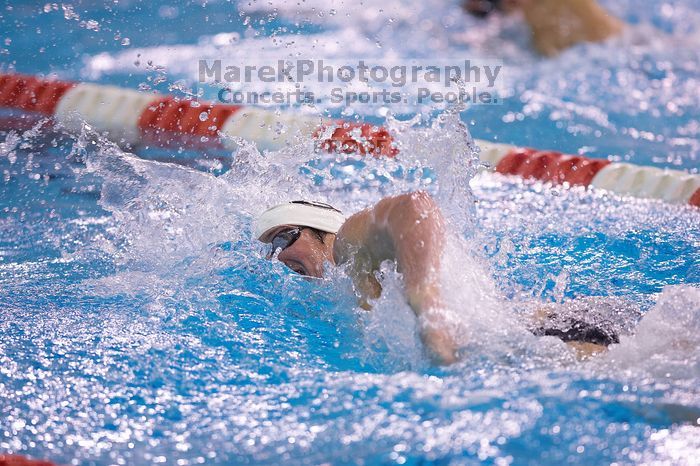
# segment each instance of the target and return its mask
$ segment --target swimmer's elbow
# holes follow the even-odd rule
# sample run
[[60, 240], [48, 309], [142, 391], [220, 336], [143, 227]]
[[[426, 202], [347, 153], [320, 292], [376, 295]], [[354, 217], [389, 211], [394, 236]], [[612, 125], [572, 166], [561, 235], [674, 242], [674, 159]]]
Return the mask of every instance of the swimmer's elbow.
[[418, 190], [402, 195], [403, 201], [410, 206], [414, 208], [436, 207], [437, 205], [435, 201], [431, 195], [426, 191], [422, 190]]
[[446, 328], [440, 328], [429, 327], [421, 329], [421, 337], [428, 351], [431, 361], [435, 364], [445, 366], [450, 365], [458, 361], [458, 357], [457, 344]]
[[404, 221], [408, 220], [412, 222], [421, 221], [427, 219], [442, 219], [441, 213], [438, 204], [429, 193], [423, 190], [419, 190], [405, 194], [392, 198], [393, 202], [391, 212], [391, 216], [400, 221]]

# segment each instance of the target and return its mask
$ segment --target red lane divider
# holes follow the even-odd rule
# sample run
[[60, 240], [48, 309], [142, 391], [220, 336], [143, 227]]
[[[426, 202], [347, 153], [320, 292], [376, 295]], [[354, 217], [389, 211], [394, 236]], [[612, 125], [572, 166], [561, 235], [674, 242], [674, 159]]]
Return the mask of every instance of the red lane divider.
[[593, 159], [581, 156], [568, 155], [551, 151], [538, 151], [534, 149], [520, 148], [508, 152], [496, 166], [496, 171], [503, 174], [516, 175], [526, 178], [532, 178], [557, 184], [568, 182], [570, 185], [589, 186], [597, 173], [610, 162], [603, 159]]
[[[337, 121], [339, 127], [335, 128], [331, 136], [324, 140], [320, 141], [320, 147], [328, 152], [351, 153], [358, 153], [365, 155], [395, 157], [399, 151], [394, 145], [392, 136], [385, 128], [365, 123], [353, 123], [342, 121]], [[317, 138], [321, 136], [326, 128], [322, 127], [315, 132], [313, 136]]]
[[237, 106], [216, 104], [205, 102], [197, 102], [189, 100], [178, 100], [169, 96], [155, 101], [145, 109], [138, 119], [138, 126], [143, 134], [161, 139], [169, 133], [197, 136], [205, 136], [214, 140], [218, 140], [218, 133], [228, 118], [241, 108]]
[[56, 466], [55, 464], [49, 461], [43, 460], [36, 460], [27, 458], [23, 456], [17, 455], [4, 455], [0, 454], [0, 466]]
[[75, 85], [75, 83], [38, 79], [32, 76], [0, 74], [0, 106], [8, 107], [41, 113], [47, 115], [53, 115], [59, 101], [66, 91]]
[[[48, 115], [69, 130], [78, 131], [81, 126], [75, 123], [76, 114], [95, 130], [129, 146], [147, 141], [162, 145], [189, 144], [200, 146], [234, 144], [237, 137], [254, 141], [263, 149], [278, 149], [293, 140], [283, 135], [299, 134], [317, 139], [319, 149], [343, 154], [356, 153], [363, 155], [394, 157], [400, 152], [387, 128], [365, 123], [338, 121], [322, 121], [319, 117], [248, 107], [242, 113], [242, 107], [189, 100], [96, 84], [55, 81], [22, 75], [0, 73], [0, 107], [8, 107], [31, 112], [19, 117], [0, 117], [0, 123], [24, 127], [38, 115]], [[700, 176], [683, 171], [640, 166], [555, 152], [518, 148], [511, 145], [477, 141], [482, 148], [481, 158], [496, 167], [496, 172], [560, 184], [565, 183], [578, 186], [590, 186], [626, 195], [655, 198], [677, 203], [687, 203], [700, 207]]]

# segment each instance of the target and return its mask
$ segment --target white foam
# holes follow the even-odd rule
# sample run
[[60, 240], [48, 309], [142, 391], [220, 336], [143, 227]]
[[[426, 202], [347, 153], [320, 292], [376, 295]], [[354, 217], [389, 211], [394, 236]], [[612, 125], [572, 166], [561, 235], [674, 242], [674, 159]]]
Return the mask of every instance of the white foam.
[[673, 379], [697, 379], [700, 375], [700, 288], [687, 285], [666, 287], [659, 296], [654, 307], [645, 314], [632, 336], [622, 337], [619, 345], [613, 345], [604, 358], [605, 362], [622, 369], [645, 372], [660, 380]]

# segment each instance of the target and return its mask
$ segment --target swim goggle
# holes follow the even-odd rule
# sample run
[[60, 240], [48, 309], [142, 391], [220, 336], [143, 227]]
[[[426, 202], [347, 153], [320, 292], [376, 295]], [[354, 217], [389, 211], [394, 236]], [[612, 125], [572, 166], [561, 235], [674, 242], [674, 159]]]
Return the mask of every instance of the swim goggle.
[[303, 229], [302, 227], [294, 227], [292, 228], [284, 229], [276, 233], [271, 240], [271, 248], [267, 257], [272, 257], [278, 250], [283, 251], [293, 245], [299, 238]]

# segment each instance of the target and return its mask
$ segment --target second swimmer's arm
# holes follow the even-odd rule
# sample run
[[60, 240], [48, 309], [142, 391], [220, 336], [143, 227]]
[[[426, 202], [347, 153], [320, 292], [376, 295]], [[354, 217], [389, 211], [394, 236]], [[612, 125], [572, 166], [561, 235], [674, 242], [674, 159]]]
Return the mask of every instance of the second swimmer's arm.
[[619, 33], [622, 29], [623, 23], [607, 12], [594, 0], [524, 0], [522, 4], [523, 12], [532, 32], [534, 45], [544, 55], [554, 55], [569, 47], [581, 42], [599, 42]]
[[339, 230], [334, 246], [334, 260], [339, 264], [351, 261], [353, 278], [364, 299], [378, 297], [382, 288], [373, 276], [384, 260], [396, 261], [398, 271], [403, 274], [406, 299], [421, 322], [421, 338], [439, 363], [450, 364], [456, 360], [456, 348], [443, 319], [442, 304], [439, 281], [440, 263], [445, 241], [445, 223], [439, 208], [431, 197], [425, 192], [416, 192], [384, 199], [371, 208], [362, 211], [350, 217]]

